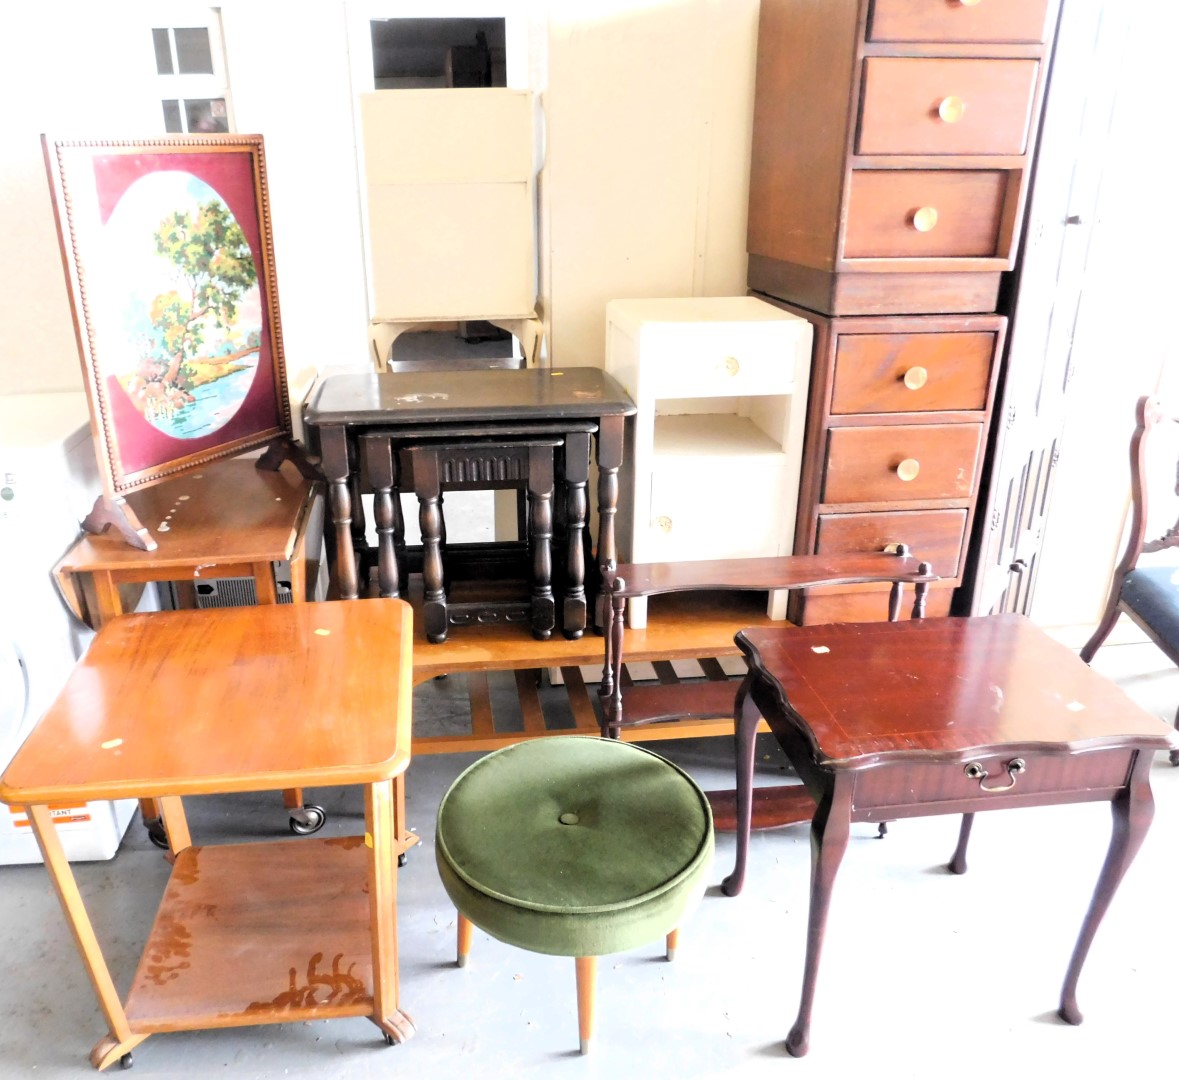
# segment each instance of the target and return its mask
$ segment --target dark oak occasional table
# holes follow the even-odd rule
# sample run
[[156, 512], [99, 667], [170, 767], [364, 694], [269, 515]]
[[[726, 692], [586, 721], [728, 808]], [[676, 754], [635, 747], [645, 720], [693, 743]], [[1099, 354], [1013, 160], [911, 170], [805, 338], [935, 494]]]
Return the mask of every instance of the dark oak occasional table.
[[[354, 1016], [369, 1016], [390, 1042], [404, 1042], [415, 1030], [399, 1003], [396, 913], [398, 798], [394, 785], [410, 761], [412, 610], [398, 599], [127, 614], [105, 624], [46, 715], [38, 722], [0, 779], [0, 802], [24, 806], [110, 1031], [91, 1051], [90, 1062], [100, 1070], [128, 1055], [152, 1033]], [[51, 817], [51, 804], [142, 796], [160, 799], [174, 865], [127, 998], [121, 1002]], [[181, 796], [345, 784], [365, 787], [365, 835], [204, 846], [191, 842]], [[379, 641], [387, 663], [373, 666], [357, 641]]]
[[[563, 604], [566, 636], [579, 637], [586, 622], [585, 575], [582, 539], [587, 512], [586, 485], [590, 438], [595, 438], [598, 473], [598, 562], [616, 559], [614, 528], [626, 417], [636, 411], [633, 403], [613, 378], [593, 367], [398, 373], [343, 373], [325, 377], [304, 409], [304, 422], [317, 437], [335, 531], [334, 565], [340, 596], [351, 599], [361, 594], [355, 554], [364, 537], [364, 520], [359, 501], [363, 478], [375, 492], [374, 515], [381, 540], [378, 546], [378, 573], [383, 595], [400, 595], [393, 534], [398, 524], [400, 484], [397, 473], [399, 452], [411, 446], [424, 447], [442, 431], [456, 469], [462, 464], [462, 440], [468, 440], [474, 457], [480, 444], [557, 435], [560, 440], [557, 457], [563, 484], [555, 516], [567, 527], [566, 588]], [[425, 611], [427, 620], [445, 618], [446, 608], [438, 583], [442, 573], [437, 554], [444, 539], [436, 492], [448, 482], [431, 474], [413, 479], [420, 488], [421, 520], [432, 604]], [[430, 641], [445, 641], [446, 625], [426, 625]], [[372, 442], [378, 438], [385, 443], [382, 453]], [[358, 448], [367, 437], [364, 454]]]
[[[1059, 1015], [1070, 1024], [1081, 1023], [1075, 988], [1091, 942], [1121, 880], [1145, 836], [1154, 811], [1148, 772], [1155, 752], [1179, 745], [1174, 729], [1135, 705], [1122, 691], [1020, 615], [997, 615], [983, 618], [935, 618], [912, 622], [748, 629], [736, 636], [750, 669], [737, 700], [739, 789], [750, 790], [756, 725], [763, 716], [817, 803], [811, 827], [812, 874], [806, 955], [800, 1008], [785, 1045], [795, 1057], [807, 1053], [814, 992], [832, 886], [854, 821], [879, 822], [908, 817], [956, 813], [965, 815], [950, 870], [964, 873], [967, 842], [975, 811], [1109, 800], [1113, 814], [1113, 837], [1063, 983]], [[742, 886], [749, 835], [749, 803], [738, 807], [737, 863], [723, 890], [734, 896]]]

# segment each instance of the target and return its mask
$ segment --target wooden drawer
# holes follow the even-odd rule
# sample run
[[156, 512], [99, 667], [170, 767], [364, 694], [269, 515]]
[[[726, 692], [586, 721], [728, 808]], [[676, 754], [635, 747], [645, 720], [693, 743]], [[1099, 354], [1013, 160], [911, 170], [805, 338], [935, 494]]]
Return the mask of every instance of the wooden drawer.
[[847, 224], [843, 253], [845, 258], [932, 257], [986, 257], [999, 255], [999, 233], [1009, 174], [1000, 170], [857, 170], [852, 173]]
[[[862, 771], [856, 775], [853, 805], [856, 809], [876, 807], [913, 807], [915, 791], [921, 793], [921, 805], [986, 800], [978, 809], [984, 809], [987, 803], [1000, 804], [1005, 800], [1049, 792], [1064, 794], [1107, 791], [1125, 786], [1134, 750], [1116, 749], [1077, 754], [1068, 753], [1026, 752], [983, 753], [968, 762], [977, 764], [988, 774], [982, 779], [967, 774], [967, 762], [908, 761]], [[1008, 771], [1009, 762], [1018, 758], [1024, 762], [1023, 770], [1012, 776]], [[982, 786], [1005, 789], [984, 791]]]
[[794, 392], [794, 350], [798, 332], [793, 324], [766, 321], [762, 323], [669, 325], [645, 330], [642, 341], [644, 376], [652, 396], [663, 398], [680, 398], [786, 394]]
[[996, 336], [991, 332], [948, 332], [944, 333], [842, 334], [837, 339], [831, 414], [959, 410], [982, 411], [986, 407]]
[[[930, 499], [968, 499], [975, 490], [982, 430], [981, 424], [973, 424], [840, 428], [830, 430], [823, 501], [829, 503], [896, 502]], [[914, 463], [917, 471], [910, 480], [902, 479]]]
[[1047, 38], [1049, 12], [1055, 10], [1055, 0], [986, 0], [970, 5], [952, 0], [878, 0], [873, 4], [868, 33], [869, 41], [1008, 42], [1040, 42]]
[[1019, 156], [1025, 150], [1039, 64], [1034, 60], [897, 58], [875, 57], [864, 61], [864, 91], [857, 151], [861, 154], [918, 154], [927, 155], [986, 154]]
[[[845, 622], [882, 622], [887, 620], [889, 586], [872, 585], [839, 589], [834, 588], [805, 590], [803, 595], [792, 596], [787, 618], [800, 625], [808, 625]], [[927, 592], [926, 617], [949, 616], [954, 592], [953, 586], [934, 583]], [[902, 594], [901, 619], [910, 619], [914, 597], [914, 589], [909, 585]]]
[[950, 579], [959, 575], [967, 513], [966, 509], [948, 509], [819, 515], [815, 550], [816, 554], [835, 554], [877, 552], [896, 544], [907, 544], [915, 558], [929, 562], [940, 577]]

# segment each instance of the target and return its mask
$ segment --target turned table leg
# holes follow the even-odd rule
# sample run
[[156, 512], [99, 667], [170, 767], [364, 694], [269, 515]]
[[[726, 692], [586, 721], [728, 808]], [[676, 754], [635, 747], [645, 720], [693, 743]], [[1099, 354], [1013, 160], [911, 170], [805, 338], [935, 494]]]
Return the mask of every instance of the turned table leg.
[[447, 602], [444, 584], [442, 553], [441, 485], [437, 453], [429, 448], [413, 447], [410, 451], [414, 476], [415, 492], [419, 502], [419, 518], [422, 546], [422, 573], [424, 588], [423, 619], [427, 638], [432, 644], [446, 641], [448, 629]]
[[335, 569], [340, 599], [355, 599], [360, 595], [353, 540], [353, 510], [346, 436], [343, 426], [330, 426], [322, 429], [320, 436], [323, 471], [328, 484], [329, 509], [335, 536]]
[[528, 486], [529, 490], [529, 540], [532, 555], [531, 618], [533, 636], [540, 641], [549, 639], [555, 626], [555, 604], [552, 588], [553, 491], [554, 485], [553, 447], [537, 445], [529, 448]]
[[578, 432], [566, 436], [564, 453], [565, 469], [566, 580], [562, 620], [565, 637], [572, 640], [582, 637], [587, 623], [585, 532], [588, 504], [587, 495], [590, 433]]
[[398, 534], [401, 526], [397, 451], [388, 437], [367, 436], [363, 439], [365, 463], [370, 484], [373, 489], [373, 511], [378, 540], [378, 587], [380, 597], [396, 598], [400, 596], [399, 570], [397, 560]]

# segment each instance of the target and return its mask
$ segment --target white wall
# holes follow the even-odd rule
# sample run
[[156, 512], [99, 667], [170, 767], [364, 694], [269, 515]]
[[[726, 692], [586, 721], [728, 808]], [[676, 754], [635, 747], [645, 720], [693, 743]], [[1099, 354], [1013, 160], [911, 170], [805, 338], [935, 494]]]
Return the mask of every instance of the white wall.
[[612, 298], [743, 294], [745, 290], [745, 233], [758, 3], [752, 0], [606, 0], [556, 5], [550, 17], [549, 83], [544, 98], [548, 127], [548, 155], [542, 181], [545, 208], [542, 248], [551, 308], [551, 347], [554, 364], [603, 366], [606, 302]]
[[83, 384], [40, 141], [42, 131], [68, 137], [124, 134], [146, 120], [135, 104], [144, 100], [135, 90], [145, 76], [144, 65], [152, 60], [151, 48], [136, 50], [128, 36], [111, 34], [111, 21], [99, 4], [21, 4], [16, 12], [6, 9], [0, 39], [0, 99], [6, 103], [0, 123], [0, 232], [5, 253], [0, 262], [0, 393], [82, 389]]
[[[342, 4], [278, 5], [231, 1], [221, 5], [237, 131], [264, 135], [285, 355], [293, 399], [297, 401], [320, 366], [367, 364], [367, 312], [348, 60]], [[167, 5], [59, 3], [24, 7], [13, 33], [7, 24], [0, 38], [0, 86], [8, 103], [0, 145], [0, 231], [7, 251], [21, 254], [0, 260], [0, 394], [81, 388], [82, 380], [39, 140], [40, 133], [101, 138], [159, 135], [161, 128], [149, 32], [153, 23], [166, 22]]]
[[[1179, 13], [1174, 4], [1137, 6], [1124, 52], [1086, 272], [1082, 301], [1073, 337], [1074, 376], [1069, 391], [1068, 410], [1031, 616], [1071, 645], [1083, 645], [1102, 612], [1119, 549], [1129, 503], [1129, 444], [1138, 397], [1162, 387], [1179, 396], [1179, 342], [1163, 328], [1175, 304], [1177, 277], [1170, 255], [1179, 247], [1179, 220], [1173, 212], [1174, 186], [1170, 139], [1161, 133], [1158, 111], [1143, 104], [1166, 99], [1159, 81], [1173, 63], [1171, 45], [1179, 31]], [[1129, 621], [1122, 619], [1116, 635], [1126, 640], [1142, 639]]]

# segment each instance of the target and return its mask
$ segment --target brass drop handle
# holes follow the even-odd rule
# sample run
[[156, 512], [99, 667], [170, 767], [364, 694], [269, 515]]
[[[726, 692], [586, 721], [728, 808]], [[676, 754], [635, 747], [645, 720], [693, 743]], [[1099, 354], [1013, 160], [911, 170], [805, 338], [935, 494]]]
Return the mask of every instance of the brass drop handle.
[[737, 358], [729, 356], [725, 358], [723, 365], [725, 372], [730, 376], [734, 376], [738, 374], [740, 369], [740, 364]]
[[913, 228], [917, 231], [923, 233], [930, 232], [938, 223], [938, 211], [933, 206], [924, 206], [914, 212], [912, 219]]
[[1018, 775], [1026, 770], [1027, 766], [1023, 758], [1016, 758], [1007, 763], [1006, 770], [1011, 782], [1001, 786], [986, 786], [984, 782], [988, 775], [986, 768], [979, 762], [970, 762], [965, 767], [965, 775], [971, 779], [978, 780], [980, 790], [988, 793], [1001, 792], [1012, 789], [1016, 785]]
[[655, 520], [656, 525], [663, 533], [670, 533], [672, 529], [673, 525], [672, 519], [667, 516], [658, 516]]
[[956, 123], [961, 120], [966, 109], [966, 102], [960, 97], [951, 95], [944, 98], [939, 102], [937, 110], [939, 116], [942, 121], [948, 124]]
[[895, 470], [899, 479], [904, 482], [908, 482], [913, 480], [918, 476], [920, 469], [920, 462], [916, 459], [906, 458], [897, 465]]
[[921, 388], [926, 384], [928, 377], [928, 373], [927, 369], [921, 366], [914, 366], [905, 372], [903, 378], [903, 382], [906, 387], [911, 390], [917, 390]]

